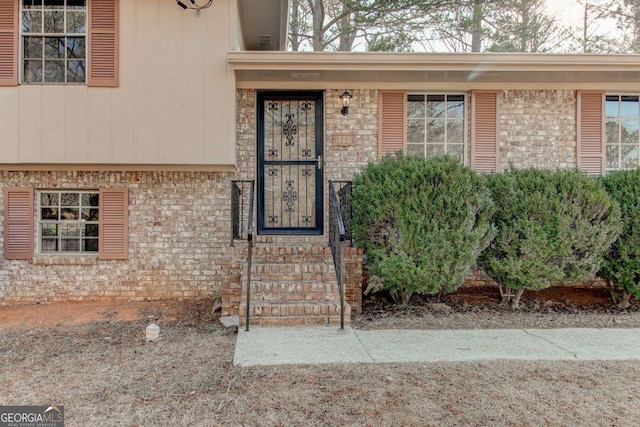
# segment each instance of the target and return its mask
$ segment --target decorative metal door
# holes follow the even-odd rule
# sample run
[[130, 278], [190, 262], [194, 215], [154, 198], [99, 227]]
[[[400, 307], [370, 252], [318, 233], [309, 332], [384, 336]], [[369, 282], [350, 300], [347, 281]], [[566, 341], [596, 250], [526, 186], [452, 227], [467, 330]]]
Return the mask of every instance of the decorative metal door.
[[323, 161], [323, 119], [322, 92], [265, 92], [258, 93], [258, 229], [261, 234], [322, 234], [323, 226], [323, 179], [322, 175]]

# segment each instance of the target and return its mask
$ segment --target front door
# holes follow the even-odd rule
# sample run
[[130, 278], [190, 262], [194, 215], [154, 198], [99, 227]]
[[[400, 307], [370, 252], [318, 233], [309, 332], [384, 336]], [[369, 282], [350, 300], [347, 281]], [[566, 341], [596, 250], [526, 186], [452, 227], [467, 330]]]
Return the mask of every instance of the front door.
[[281, 92], [265, 91], [258, 93], [257, 101], [258, 123], [257, 141], [258, 157], [258, 226], [260, 234], [322, 234], [323, 226], [323, 127], [323, 92]]

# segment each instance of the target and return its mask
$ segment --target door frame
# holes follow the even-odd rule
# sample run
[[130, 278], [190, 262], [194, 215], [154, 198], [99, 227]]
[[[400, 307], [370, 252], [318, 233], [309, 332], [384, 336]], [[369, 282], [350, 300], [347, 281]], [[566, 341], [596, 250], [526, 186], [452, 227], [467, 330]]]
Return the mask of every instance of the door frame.
[[[324, 91], [314, 90], [261, 90], [256, 93], [256, 128], [257, 211], [258, 234], [265, 235], [324, 235], [324, 167], [323, 163], [324, 153]], [[315, 103], [315, 159], [308, 161], [301, 161], [301, 164], [315, 164], [315, 177], [316, 181], [315, 196], [315, 213], [316, 223], [314, 228], [300, 227], [265, 227], [265, 198], [264, 175], [265, 171], [264, 120], [264, 102], [270, 99], [312, 99]]]

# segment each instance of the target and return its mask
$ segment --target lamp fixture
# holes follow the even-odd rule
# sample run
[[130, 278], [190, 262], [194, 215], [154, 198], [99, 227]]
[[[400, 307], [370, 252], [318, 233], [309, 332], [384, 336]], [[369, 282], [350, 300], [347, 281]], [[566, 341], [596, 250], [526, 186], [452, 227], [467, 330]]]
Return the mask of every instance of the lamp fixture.
[[342, 101], [342, 105], [341, 114], [344, 116], [348, 115], [350, 102], [352, 95], [348, 92], [347, 88], [340, 97]]
[[177, 5], [186, 10], [186, 9], [195, 10], [198, 14], [201, 10], [209, 8], [213, 2], [213, 0], [206, 0], [206, 1], [203, 5], [199, 5], [196, 1], [197, 0], [188, 0], [189, 3], [186, 3], [186, 0], [184, 2], [180, 0], [176, 0]]

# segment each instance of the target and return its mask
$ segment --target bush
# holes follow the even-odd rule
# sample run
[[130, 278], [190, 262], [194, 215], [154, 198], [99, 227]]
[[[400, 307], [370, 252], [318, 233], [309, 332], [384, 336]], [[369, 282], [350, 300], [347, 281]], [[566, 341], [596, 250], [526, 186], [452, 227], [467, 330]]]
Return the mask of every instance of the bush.
[[603, 185], [612, 198], [619, 203], [621, 212], [622, 231], [605, 256], [604, 261], [598, 275], [608, 283], [614, 302], [623, 308], [628, 307], [631, 295], [636, 298], [640, 297], [640, 169], [631, 171], [619, 171], [602, 178]]
[[453, 291], [461, 285], [474, 266], [481, 251], [488, 244], [494, 233], [489, 221], [491, 214], [492, 202], [481, 178], [471, 170], [450, 157], [441, 157], [428, 160], [414, 156], [404, 157], [399, 155], [385, 157], [379, 164], [369, 164], [353, 181], [353, 237], [356, 244], [366, 249], [372, 282], [389, 291], [395, 301], [405, 305], [413, 293], [430, 294]]
[[524, 290], [539, 290], [550, 286], [553, 281], [580, 281], [592, 278], [598, 270], [604, 254], [618, 235], [620, 228], [620, 212], [617, 204], [606, 192], [596, 179], [589, 177], [578, 171], [555, 171], [535, 169], [511, 169], [505, 173], [487, 176], [487, 184], [494, 200], [496, 209], [493, 221], [498, 232], [493, 242], [482, 254], [480, 262], [484, 269], [499, 285], [504, 304], [511, 302], [513, 308], [518, 308], [519, 300]]

